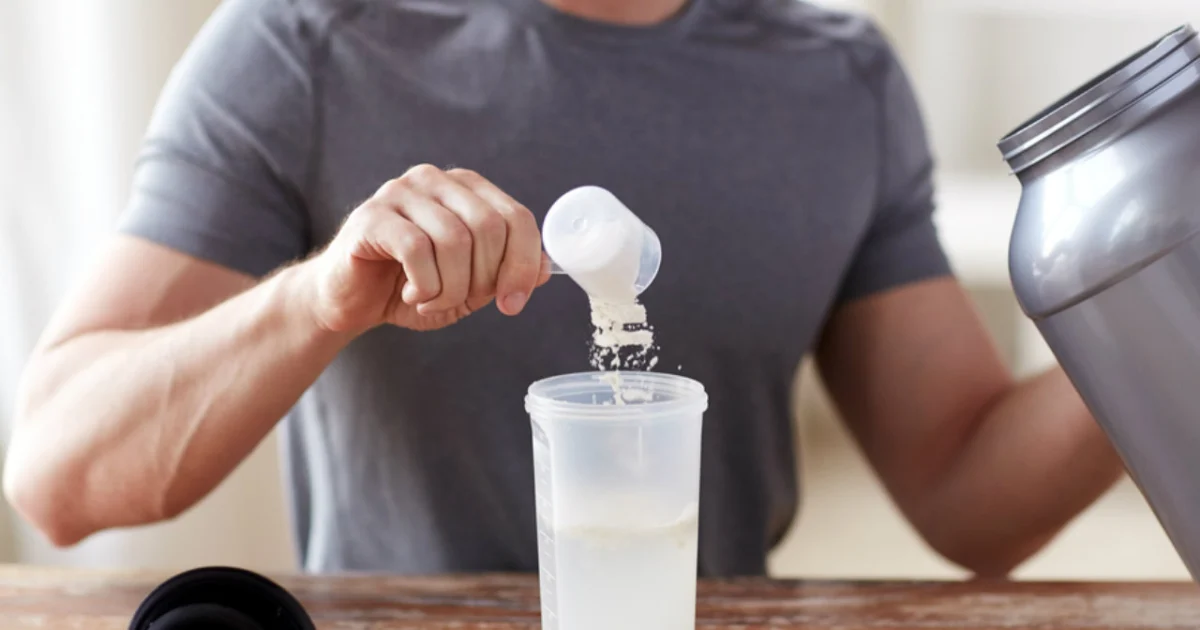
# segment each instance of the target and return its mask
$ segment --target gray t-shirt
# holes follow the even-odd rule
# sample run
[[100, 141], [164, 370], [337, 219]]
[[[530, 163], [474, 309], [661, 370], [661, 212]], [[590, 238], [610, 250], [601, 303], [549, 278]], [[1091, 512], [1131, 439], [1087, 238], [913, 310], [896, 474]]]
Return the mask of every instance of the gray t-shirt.
[[[536, 0], [225, 0], [178, 65], [154, 114], [120, 230], [259, 277], [328, 243], [347, 214], [385, 182], [419, 163], [473, 168], [524, 203], [539, 217], [562, 192], [587, 183], [609, 188], [658, 232], [664, 253], [661, 273], [643, 299], [661, 347], [659, 369], [694, 377], [711, 395], [704, 429], [699, 568], [703, 575], [762, 574], [767, 553], [787, 531], [799, 504], [789, 398], [794, 376], [833, 308], [851, 299], [950, 272], [932, 222], [931, 159], [911, 87], [888, 44], [868, 21], [789, 0], [695, 0], [671, 21], [651, 27], [623, 27], [576, 19]], [[302, 398], [283, 424], [288, 486], [300, 556], [309, 571], [382, 570], [400, 573], [537, 569], [531, 435], [522, 399], [532, 381], [587, 368], [590, 324], [585, 294], [566, 278], [554, 278], [516, 319], [487, 309], [448, 329], [428, 334], [381, 327], [350, 344]]]

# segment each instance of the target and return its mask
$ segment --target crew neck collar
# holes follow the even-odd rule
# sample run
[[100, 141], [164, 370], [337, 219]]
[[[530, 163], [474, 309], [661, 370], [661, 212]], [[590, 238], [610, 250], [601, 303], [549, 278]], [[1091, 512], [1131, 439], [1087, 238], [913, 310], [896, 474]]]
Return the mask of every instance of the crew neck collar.
[[675, 39], [687, 33], [692, 27], [704, 9], [707, 0], [688, 0], [680, 10], [663, 21], [644, 25], [632, 25], [615, 23], [578, 16], [561, 10], [542, 0], [512, 0], [533, 23], [555, 29], [568, 34], [617, 41], [646, 41]]

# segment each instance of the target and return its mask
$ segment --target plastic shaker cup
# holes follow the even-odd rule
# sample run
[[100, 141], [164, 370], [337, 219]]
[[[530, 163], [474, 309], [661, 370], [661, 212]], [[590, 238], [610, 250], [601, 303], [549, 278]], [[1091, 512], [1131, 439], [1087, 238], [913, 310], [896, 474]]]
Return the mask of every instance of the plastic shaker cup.
[[[525, 402], [532, 424], [536, 488], [542, 627], [546, 630], [693, 630], [695, 619], [699, 485], [701, 462], [702, 418], [708, 398], [701, 383], [679, 376], [644, 372], [596, 373], [557, 376], [532, 384]], [[625, 403], [615, 401], [613, 380], [618, 374]]]

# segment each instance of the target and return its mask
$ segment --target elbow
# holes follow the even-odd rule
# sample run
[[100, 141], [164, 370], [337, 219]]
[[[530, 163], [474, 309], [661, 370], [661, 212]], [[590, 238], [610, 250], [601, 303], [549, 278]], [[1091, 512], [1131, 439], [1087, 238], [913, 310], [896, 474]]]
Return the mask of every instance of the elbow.
[[30, 369], [20, 383], [12, 433], [5, 452], [0, 488], [10, 506], [21, 518], [40, 532], [56, 547], [63, 548], [77, 544], [90, 534], [82, 522], [79, 506], [81, 485], [71, 478], [70, 466], [51, 449], [60, 442], [52, 436], [48, 443], [39, 428], [44, 426], [44, 398], [37, 395], [40, 391]]
[[61, 548], [74, 546], [94, 532], [85, 521], [80, 504], [79, 484], [74, 482], [69, 471], [49, 458], [38, 454], [29, 436], [18, 429], [14, 434], [4, 463], [2, 485], [4, 496], [15, 511], [27, 522], [39, 531], [55, 546]]
[[[130, 483], [124, 472], [104, 468], [105, 457], [94, 454], [64, 451], [60, 437], [38, 429], [40, 425], [28, 419], [14, 433], [3, 468], [2, 489], [7, 500], [17, 514], [57, 548], [72, 547], [96, 533], [111, 528], [142, 525], [172, 520], [184, 512], [191, 504], [186, 498], [160, 489], [160, 484], [147, 479], [144, 483]], [[114, 483], [112, 479], [125, 479]]]
[[929, 543], [936, 552], [948, 561], [960, 567], [979, 579], [1008, 579], [1015, 570], [1032, 555], [1021, 550], [997, 545], [987, 545], [981, 544], [971, 545], [929, 541]]
[[917, 527], [926, 543], [943, 558], [967, 571], [979, 579], [1009, 579], [1012, 573], [1047, 544], [1051, 537], [1047, 536], [1030, 537], [1017, 535], [1013, 532], [985, 531], [972, 531], [968, 528], [955, 527], [952, 520], [943, 520], [940, 526]]
[[165, 519], [154, 511], [160, 504], [149, 501], [158, 485], [152, 475], [131, 476], [126, 465], [129, 459], [110, 449], [112, 443], [98, 444], [93, 432], [78, 422], [78, 410], [50, 402], [63, 400], [49, 395], [53, 385], [29, 370], [19, 388], [13, 431], [5, 455], [0, 486], [8, 503], [18, 515], [57, 548], [72, 547], [94, 534], [111, 527], [143, 524]]
[[32, 474], [13, 465], [11, 460], [5, 464], [4, 475], [4, 494], [13, 509], [56, 547], [72, 547], [93, 533], [79, 518], [78, 512], [54, 497], [60, 494]]
[[[57, 548], [68, 548], [74, 546], [96, 533], [113, 527], [142, 525], [173, 520], [185, 511], [189, 504], [182, 501], [161, 501], [158, 508], [139, 515], [131, 502], [122, 501], [122, 516], [117, 519], [94, 516], [88, 509], [88, 496], [82, 491], [84, 475], [73, 473], [65, 467], [30, 465], [21, 461], [22, 454], [5, 462], [3, 474], [3, 492], [13, 509]], [[112, 497], [92, 497], [93, 501], [97, 499], [108, 502], [108, 506], [98, 505], [99, 509], [113, 511]]]

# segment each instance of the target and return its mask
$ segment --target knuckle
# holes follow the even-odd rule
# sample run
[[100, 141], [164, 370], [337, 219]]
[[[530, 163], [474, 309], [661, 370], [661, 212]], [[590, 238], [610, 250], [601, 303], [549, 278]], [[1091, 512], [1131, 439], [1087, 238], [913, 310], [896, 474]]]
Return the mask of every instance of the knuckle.
[[405, 173], [404, 178], [419, 184], [427, 184], [436, 180], [442, 173], [441, 169], [431, 164], [423, 163], [412, 167]]
[[395, 178], [383, 184], [376, 193], [376, 198], [399, 198], [406, 195], [411, 186], [402, 178]]
[[360, 216], [360, 220], [376, 220], [385, 216], [391, 213], [391, 207], [385, 202], [378, 199], [370, 199], [354, 211]]
[[397, 248], [401, 255], [407, 261], [420, 258], [424, 256], [428, 256], [432, 249], [432, 245], [426, 235], [416, 230], [408, 230], [399, 234], [397, 238]]
[[462, 168], [455, 168], [448, 171], [448, 173], [458, 179], [466, 181], [476, 181], [483, 178], [478, 173], [470, 169]]
[[451, 248], [460, 250], [472, 248], [473, 240], [470, 230], [466, 226], [461, 223], [455, 223], [447, 227], [445, 238], [445, 245]]
[[503, 217], [498, 213], [489, 211], [482, 215], [478, 221], [476, 229], [482, 236], [490, 240], [502, 239], [506, 233], [507, 229], [507, 223]]
[[357, 234], [362, 233], [368, 230], [370, 225], [377, 221], [380, 214], [378, 205], [372, 201], [368, 201], [353, 210], [347, 217], [339, 230], [339, 233], [348, 234]]
[[524, 206], [519, 204], [515, 204], [501, 210], [516, 229], [526, 230], [530, 229], [537, 230], [538, 226], [537, 221], [532, 212]]

